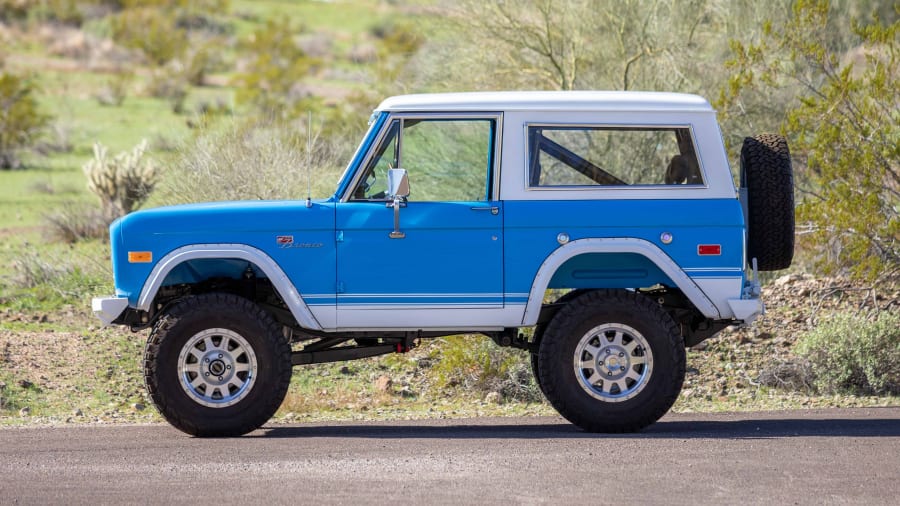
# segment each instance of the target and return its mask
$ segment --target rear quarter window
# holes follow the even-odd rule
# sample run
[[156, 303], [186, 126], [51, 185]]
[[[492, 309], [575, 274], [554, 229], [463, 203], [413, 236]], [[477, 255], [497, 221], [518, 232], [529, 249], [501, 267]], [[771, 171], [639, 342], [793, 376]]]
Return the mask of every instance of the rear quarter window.
[[703, 176], [689, 127], [637, 127], [529, 125], [527, 129], [528, 143], [528, 187], [595, 187], [704, 185]]

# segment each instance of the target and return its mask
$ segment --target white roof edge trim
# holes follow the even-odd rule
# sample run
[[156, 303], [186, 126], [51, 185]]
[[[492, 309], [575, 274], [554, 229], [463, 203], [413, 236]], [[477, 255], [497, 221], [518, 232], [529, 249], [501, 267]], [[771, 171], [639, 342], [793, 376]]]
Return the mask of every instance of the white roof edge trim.
[[138, 301], [137, 309], [147, 311], [166, 277], [173, 268], [186, 261], [197, 259], [214, 259], [235, 258], [252, 262], [262, 270], [285, 301], [294, 317], [301, 326], [314, 330], [321, 330], [322, 328], [290, 280], [277, 263], [261, 250], [244, 244], [198, 244], [180, 247], [168, 253], [156, 264], [145, 282]]
[[638, 111], [716, 113], [706, 99], [697, 95], [681, 93], [624, 91], [509, 91], [507, 92], [471, 92], [400, 95], [385, 99], [375, 110], [392, 112], [409, 111], [502, 111], [523, 110], [542, 111], [565, 110], [590, 111]]

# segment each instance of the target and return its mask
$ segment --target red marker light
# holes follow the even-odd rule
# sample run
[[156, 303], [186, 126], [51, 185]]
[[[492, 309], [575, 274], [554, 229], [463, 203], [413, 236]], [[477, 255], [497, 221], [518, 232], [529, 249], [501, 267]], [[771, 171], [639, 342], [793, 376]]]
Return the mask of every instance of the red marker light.
[[698, 245], [698, 255], [704, 256], [705, 255], [721, 255], [721, 245], [715, 244], [717, 245]]

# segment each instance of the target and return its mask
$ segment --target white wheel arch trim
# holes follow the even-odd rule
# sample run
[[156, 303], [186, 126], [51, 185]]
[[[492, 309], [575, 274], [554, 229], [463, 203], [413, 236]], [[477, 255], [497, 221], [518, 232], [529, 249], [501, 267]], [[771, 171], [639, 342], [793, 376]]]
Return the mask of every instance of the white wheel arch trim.
[[578, 255], [590, 253], [634, 253], [646, 257], [664, 272], [704, 316], [713, 319], [721, 319], [719, 310], [698, 285], [663, 251], [657, 246], [646, 240], [634, 238], [590, 238], [574, 240], [560, 247], [548, 256], [540, 267], [531, 288], [522, 324], [526, 326], [536, 324], [543, 301], [544, 294], [554, 274], [566, 261]]
[[296, 320], [302, 327], [314, 330], [321, 330], [322, 328], [288, 277], [273, 259], [261, 250], [244, 244], [199, 244], [181, 247], [167, 254], [156, 264], [145, 282], [138, 301], [137, 309], [148, 311], [162, 283], [170, 272], [177, 266], [186, 261], [200, 259], [241, 259], [252, 263], [265, 273], [290, 310]]

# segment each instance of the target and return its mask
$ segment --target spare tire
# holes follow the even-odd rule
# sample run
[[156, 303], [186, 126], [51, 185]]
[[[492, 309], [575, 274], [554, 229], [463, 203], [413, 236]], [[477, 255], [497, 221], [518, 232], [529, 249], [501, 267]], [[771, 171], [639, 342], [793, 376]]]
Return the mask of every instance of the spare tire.
[[759, 271], [772, 271], [786, 268], [791, 265], [794, 249], [794, 210], [793, 177], [789, 148], [785, 138], [776, 134], [762, 134], [754, 137], [745, 137], [741, 152], [741, 187], [747, 191], [748, 224], [747, 255], [748, 263], [755, 257]]

